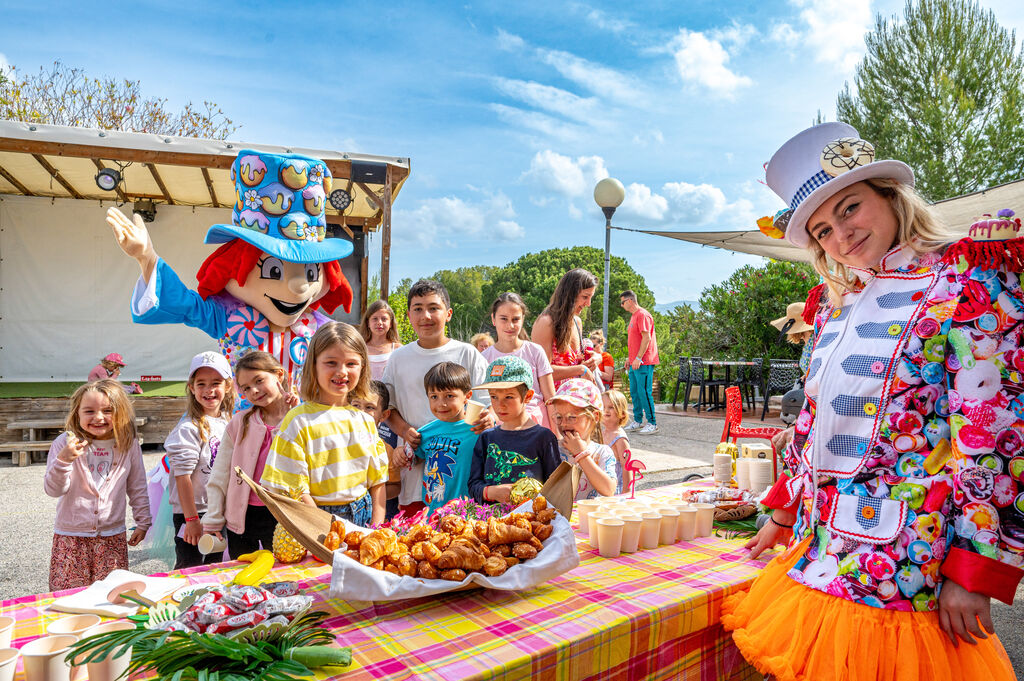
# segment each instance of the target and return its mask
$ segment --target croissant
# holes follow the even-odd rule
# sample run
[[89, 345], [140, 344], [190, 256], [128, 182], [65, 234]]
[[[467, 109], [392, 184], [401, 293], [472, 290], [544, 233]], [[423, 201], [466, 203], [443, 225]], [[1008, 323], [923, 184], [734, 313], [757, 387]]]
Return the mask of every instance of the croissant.
[[544, 548], [542, 542], [535, 536], [531, 534], [525, 542], [529, 544], [538, 552]]
[[453, 569], [474, 570], [479, 570], [483, 567], [485, 560], [484, 556], [478, 551], [466, 544], [460, 541], [455, 541], [441, 554], [436, 565], [443, 570]]
[[424, 560], [425, 561], [418, 561], [416, 573], [418, 577], [425, 579], [436, 579], [440, 576], [438, 570], [428, 562]]
[[492, 556], [485, 561], [483, 569], [486, 575], [494, 577], [499, 576], [505, 572], [508, 567], [505, 561], [505, 558], [500, 556]]
[[391, 561], [397, 564], [402, 555], [408, 554], [410, 551], [409, 547], [405, 544], [401, 542], [396, 542], [387, 555]]
[[429, 539], [432, 535], [432, 531], [428, 526], [422, 525], [416, 525], [409, 529], [405, 536], [408, 542], [413, 543]]
[[553, 530], [553, 526], [549, 524], [544, 524], [535, 522], [533, 525], [533, 533], [536, 538], [542, 542], [551, 536]]
[[531, 521], [525, 517], [519, 516], [507, 524], [520, 528], [532, 531], [531, 526]]
[[332, 531], [327, 533], [323, 543], [326, 548], [333, 551], [339, 548], [341, 544], [341, 538], [336, 532]]
[[344, 535], [344, 542], [348, 545], [350, 549], [359, 549], [362, 540], [364, 536], [364, 534], [358, 531], [353, 531]]
[[485, 522], [477, 520], [478, 521], [473, 521], [473, 525], [475, 536], [482, 541], [487, 541], [488, 535], [488, 526]]
[[492, 556], [501, 556], [503, 557], [511, 555], [511, 546], [507, 544], [500, 544], [502, 545], [497, 545], [491, 548]]
[[430, 543], [434, 544], [439, 549], [442, 551], [448, 547], [452, 540], [452, 535], [441, 532], [439, 533], [435, 533], [430, 539]]
[[372, 533], [369, 536], [365, 537], [359, 545], [360, 562], [365, 565], [370, 565], [375, 563], [382, 559], [388, 552], [388, 546], [384, 539]]
[[360, 561], [360, 555], [358, 549], [349, 549], [344, 552], [344, 555], [358, 562]]
[[422, 542], [422, 552], [425, 560], [433, 565], [437, 565], [442, 554], [442, 550], [430, 542]]
[[547, 508], [540, 511], [536, 513], [536, 521], [543, 523], [550, 523], [554, 518], [556, 514], [555, 510], [551, 508]]
[[514, 557], [520, 560], [528, 560], [536, 557], [538, 552], [535, 547], [527, 543], [518, 543], [513, 545], [512, 552]]
[[344, 522], [340, 520], [332, 520], [330, 531], [337, 533], [340, 537], [344, 537], [346, 533]]
[[445, 532], [451, 534], [460, 534], [465, 528], [466, 522], [464, 518], [452, 515], [446, 515], [441, 518], [438, 523], [438, 528], [441, 532]]
[[490, 545], [505, 544], [526, 541], [533, 535], [530, 529], [525, 529], [519, 526], [500, 523], [493, 518], [488, 519], [487, 528], [488, 532], [487, 537], [487, 541]]
[[398, 567], [394, 565], [389, 563], [384, 566], [384, 571], [394, 574], [401, 577], [401, 573]]
[[405, 554], [400, 557], [397, 567], [401, 575], [413, 577], [416, 576], [418, 567], [417, 562], [413, 556], [409, 554]]
[[466, 572], [461, 569], [447, 569], [440, 572], [439, 578], [450, 581], [462, 581], [466, 576]]
[[532, 504], [533, 512], [538, 513], [547, 508], [548, 508], [547, 499], [542, 495], [538, 494], [533, 500]]
[[520, 563], [521, 562], [519, 558], [512, 556], [504, 557], [507, 567], [511, 567]]

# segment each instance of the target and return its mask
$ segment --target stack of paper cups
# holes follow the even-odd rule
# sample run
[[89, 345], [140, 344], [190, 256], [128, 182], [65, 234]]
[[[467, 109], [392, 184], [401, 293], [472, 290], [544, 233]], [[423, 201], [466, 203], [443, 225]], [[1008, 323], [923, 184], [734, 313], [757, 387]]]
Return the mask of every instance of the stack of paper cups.
[[721, 485], [726, 485], [730, 484], [732, 480], [733, 460], [730, 454], [724, 453], [715, 453], [713, 460], [713, 475], [715, 482]]
[[576, 506], [578, 523], [578, 533], [589, 536], [589, 532], [588, 517], [591, 512], [595, 512], [600, 507], [600, 502], [595, 499], [584, 499], [576, 502]]
[[754, 459], [748, 458], [739, 458], [736, 462], [736, 477], [737, 487], [741, 490], [746, 490], [750, 489], [751, 480], [750, 479], [750, 463], [754, 461]]
[[755, 494], [759, 494], [771, 487], [772, 483], [772, 462], [767, 459], [749, 459], [750, 491]]

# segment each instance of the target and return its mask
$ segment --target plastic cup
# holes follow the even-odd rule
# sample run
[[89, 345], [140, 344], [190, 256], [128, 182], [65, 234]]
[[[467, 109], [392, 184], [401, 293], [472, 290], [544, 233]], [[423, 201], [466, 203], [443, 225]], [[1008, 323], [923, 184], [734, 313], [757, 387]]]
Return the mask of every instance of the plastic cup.
[[679, 521], [679, 539], [683, 541], [692, 541], [697, 535], [697, 519], [698, 509], [692, 505], [687, 506], [679, 509], [680, 514]]
[[42, 637], [29, 642], [20, 649], [24, 665], [24, 675], [25, 681], [69, 681], [72, 677], [70, 664], [65, 659], [70, 648], [77, 640], [77, 636], [69, 635], [53, 635]]
[[697, 537], [707, 537], [711, 536], [714, 517], [715, 506], [711, 504], [701, 503], [692, 505], [697, 509], [696, 527]]
[[5, 647], [0, 649], [0, 681], [13, 681], [18, 660], [20, 656], [20, 650], [13, 648]]
[[623, 553], [632, 553], [638, 550], [642, 526], [643, 519], [641, 515], [629, 515], [618, 518], [624, 523], [621, 547], [620, 548]]
[[623, 536], [624, 521], [616, 517], [610, 517], [597, 519], [598, 545], [598, 549], [601, 556], [607, 558], [612, 558], [620, 556]]
[[[103, 661], [87, 663], [89, 681], [114, 681], [123, 675], [130, 665], [132, 652], [130, 646], [124, 653], [114, 657], [113, 652]], [[132, 630], [136, 626], [131, 622], [122, 620], [110, 622], [98, 625], [88, 632], [89, 635], [104, 634], [116, 631]]]
[[474, 424], [479, 418], [481, 413], [487, 407], [483, 404], [472, 400], [467, 400], [465, 407], [465, 413], [464, 420], [469, 424]]
[[14, 625], [15, 621], [13, 617], [9, 616], [0, 616], [0, 648], [9, 648], [11, 645]]
[[641, 529], [640, 544], [643, 549], [652, 549], [657, 548], [660, 536], [661, 514], [657, 511], [651, 511], [642, 514], [642, 524]]
[[676, 542], [679, 513], [674, 507], [658, 507], [658, 512], [661, 516], [659, 539], [659, 544], [672, 544]]
[[578, 530], [580, 534], [589, 536], [588, 517], [590, 513], [595, 512], [600, 508], [600, 502], [595, 499], [584, 499], [576, 502], [578, 521]]
[[601, 512], [591, 512], [588, 516], [588, 523], [589, 535], [588, 540], [592, 547], [600, 551], [600, 536], [597, 529], [597, 521], [601, 519], [606, 519], [616, 517], [612, 514]]
[[751, 485], [750, 472], [750, 462], [754, 460], [750, 458], [741, 458], [736, 460], [736, 477], [737, 487], [741, 490], [749, 490]]
[[211, 534], [205, 534], [199, 539], [197, 547], [200, 553], [206, 555], [213, 553], [221, 553], [227, 548], [227, 543], [225, 539], [218, 540], [216, 536]]

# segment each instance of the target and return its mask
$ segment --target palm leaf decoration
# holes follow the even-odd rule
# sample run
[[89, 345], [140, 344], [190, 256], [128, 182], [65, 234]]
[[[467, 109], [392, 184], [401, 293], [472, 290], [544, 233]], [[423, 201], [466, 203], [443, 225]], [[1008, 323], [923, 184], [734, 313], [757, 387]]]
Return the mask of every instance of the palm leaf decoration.
[[[299, 677], [310, 677], [314, 673], [308, 665], [290, 658], [297, 648], [334, 644], [334, 636], [321, 624], [329, 615], [323, 611], [306, 612], [281, 636], [274, 640], [250, 643], [215, 634], [141, 629], [113, 632], [84, 638], [72, 647], [68, 657], [82, 655], [83, 662], [94, 662], [122, 654], [131, 646], [133, 655], [128, 673], [145, 672], [155, 673], [160, 681], [285, 681]], [[349, 664], [351, 649], [331, 649], [339, 651], [328, 664]]]

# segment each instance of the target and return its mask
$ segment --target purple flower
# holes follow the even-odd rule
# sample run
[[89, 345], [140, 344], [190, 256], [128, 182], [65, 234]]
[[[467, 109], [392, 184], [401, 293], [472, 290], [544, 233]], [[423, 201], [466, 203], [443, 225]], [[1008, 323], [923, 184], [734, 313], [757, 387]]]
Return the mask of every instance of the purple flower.
[[1011, 209], [1005, 208], [997, 211], [997, 217], [1005, 218], [1009, 218], [1013, 217], [1016, 213]]

